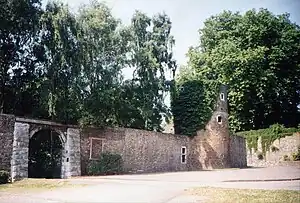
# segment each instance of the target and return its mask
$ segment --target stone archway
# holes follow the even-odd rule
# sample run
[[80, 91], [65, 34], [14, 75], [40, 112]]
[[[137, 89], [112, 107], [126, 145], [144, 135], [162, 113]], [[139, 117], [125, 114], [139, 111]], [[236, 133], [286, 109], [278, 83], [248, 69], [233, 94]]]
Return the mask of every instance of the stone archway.
[[65, 170], [62, 170], [63, 166], [63, 153], [65, 146], [65, 140], [63, 134], [49, 128], [41, 129], [33, 130], [30, 134], [29, 144], [28, 163], [28, 178], [61, 178], [65, 176], [61, 173]]
[[68, 178], [71, 176], [77, 176], [81, 174], [80, 161], [80, 132], [78, 128], [69, 128], [65, 126], [59, 124], [53, 123], [40, 121], [41, 123], [35, 120], [25, 119], [20, 119], [20, 121], [16, 121], [14, 125], [13, 140], [13, 146], [11, 160], [11, 173], [12, 181], [19, 180], [24, 178], [28, 178], [28, 174], [29, 146], [30, 138], [34, 136], [38, 132], [42, 130], [49, 129], [55, 131], [58, 135], [59, 140], [62, 144], [60, 176], [62, 178]]

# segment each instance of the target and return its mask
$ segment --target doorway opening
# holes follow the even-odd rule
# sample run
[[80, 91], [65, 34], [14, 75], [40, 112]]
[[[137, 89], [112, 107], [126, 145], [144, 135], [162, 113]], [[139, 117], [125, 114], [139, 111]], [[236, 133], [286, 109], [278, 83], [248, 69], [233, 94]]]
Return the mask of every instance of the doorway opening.
[[53, 178], [61, 178], [62, 159], [62, 155], [63, 145], [61, 141], [58, 133], [52, 130], [48, 129], [44, 129], [37, 132], [30, 138], [29, 145], [28, 169], [28, 178], [47, 178], [49, 179]]

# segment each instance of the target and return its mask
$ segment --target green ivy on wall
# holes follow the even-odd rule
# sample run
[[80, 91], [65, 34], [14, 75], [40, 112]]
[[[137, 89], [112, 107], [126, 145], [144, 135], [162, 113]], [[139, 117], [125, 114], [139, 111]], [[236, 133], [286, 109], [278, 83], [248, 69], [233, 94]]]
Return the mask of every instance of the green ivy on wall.
[[197, 130], [203, 129], [210, 118], [215, 108], [216, 100], [219, 88], [219, 84], [208, 84], [198, 79], [193, 79], [193, 77], [189, 75], [188, 78], [182, 77], [180, 79], [176, 80], [176, 84], [173, 83], [173, 88], [171, 92], [171, 101], [172, 111], [174, 118], [174, 126], [176, 134], [181, 134], [185, 135], [192, 136], [196, 134]]
[[259, 137], [261, 140], [262, 152], [265, 157], [267, 151], [269, 151], [272, 144], [275, 140], [282, 138], [286, 136], [289, 136], [296, 132], [298, 132], [300, 129], [294, 128], [286, 128], [282, 125], [278, 124], [273, 124], [275, 125], [271, 125], [269, 128], [263, 129], [246, 131], [237, 133], [237, 134], [242, 136], [246, 138], [247, 142], [247, 147], [251, 152], [253, 148], [256, 153], [258, 144]]

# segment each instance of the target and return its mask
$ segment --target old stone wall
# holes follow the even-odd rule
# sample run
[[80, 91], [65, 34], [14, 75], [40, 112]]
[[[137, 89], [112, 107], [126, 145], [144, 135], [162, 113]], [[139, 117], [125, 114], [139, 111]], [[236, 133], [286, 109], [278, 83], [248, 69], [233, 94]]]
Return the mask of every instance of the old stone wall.
[[[120, 154], [122, 156], [124, 163], [124, 168], [126, 172], [136, 173], [149, 172], [174, 171], [191, 170], [193, 165], [190, 154], [192, 154], [191, 143], [191, 138], [184, 136], [133, 129], [117, 128], [109, 128], [101, 129], [92, 128], [88, 129], [83, 129], [81, 137], [81, 159], [82, 175], [87, 173], [86, 167], [90, 160], [97, 159], [101, 152], [111, 152]], [[185, 147], [186, 163], [181, 163], [182, 153], [182, 147]]]
[[259, 156], [257, 155], [262, 153], [261, 139], [258, 140], [258, 147], [257, 151], [251, 150], [247, 148], [247, 162], [249, 166], [260, 167], [279, 165], [285, 165], [285, 160], [284, 162], [283, 158], [286, 154], [291, 160], [291, 154], [297, 152], [298, 148], [299, 146], [300, 148], [300, 132], [296, 133], [295, 133], [291, 136], [287, 136], [283, 138], [275, 140], [270, 146], [270, 150], [266, 152], [266, 157], [265, 155], [261, 161], [258, 157]]
[[231, 167], [238, 168], [242, 168], [247, 167], [247, 160], [246, 143], [245, 138], [239, 136], [233, 135], [231, 135], [230, 138], [230, 144], [229, 148], [230, 152], [230, 163]]
[[8, 115], [0, 114], [0, 170], [5, 170], [10, 172], [11, 166], [11, 158], [13, 149], [13, 135], [14, 129], [15, 117], [11, 115]]

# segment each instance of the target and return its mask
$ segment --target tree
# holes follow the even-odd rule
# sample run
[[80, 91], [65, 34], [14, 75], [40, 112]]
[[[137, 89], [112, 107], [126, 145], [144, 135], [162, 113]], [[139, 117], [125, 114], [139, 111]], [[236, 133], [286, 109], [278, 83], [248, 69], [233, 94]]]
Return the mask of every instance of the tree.
[[53, 120], [68, 123], [76, 123], [79, 118], [80, 105], [79, 100], [78, 80], [80, 79], [80, 70], [81, 66], [80, 49], [78, 41], [78, 25], [75, 17], [69, 10], [67, 6], [60, 2], [52, 1], [47, 4], [44, 12], [40, 20], [40, 36], [39, 50], [42, 54], [40, 57], [40, 64], [42, 75], [40, 88], [41, 98], [40, 100], [42, 109], [47, 110], [47, 116]]
[[132, 18], [131, 31], [132, 39], [131, 48], [129, 53], [130, 59], [130, 66], [134, 69], [133, 74], [133, 78], [131, 81], [131, 88], [134, 93], [127, 96], [129, 100], [134, 101], [135, 108], [133, 108], [134, 113], [139, 119], [139, 126], [134, 126], [143, 129], [161, 131], [161, 124], [163, 117], [167, 117], [169, 113], [168, 109], [164, 103], [164, 98], [165, 94], [168, 90], [166, 75], [167, 70], [175, 71], [176, 67], [172, 52], [172, 47], [174, 43], [174, 38], [170, 35], [171, 27], [171, 22], [168, 16], [164, 14], [159, 14], [151, 18], [142, 13], [137, 11]]
[[[33, 44], [34, 37], [38, 27], [38, 22], [41, 11], [40, 4], [40, 0], [1, 0], [0, 3], [0, 58], [0, 113], [13, 113], [22, 114], [22, 112], [16, 112], [14, 108], [19, 104], [23, 104], [21, 96], [27, 98], [30, 91], [26, 93], [26, 86], [30, 86], [30, 82], [33, 76], [32, 63], [33, 59], [32, 54]], [[14, 86], [11, 82], [13, 76], [18, 85]]]
[[205, 21], [204, 28], [200, 30], [200, 39], [201, 43], [199, 46], [191, 48], [188, 54], [189, 58], [189, 66], [197, 72], [198, 78], [207, 86], [205, 92], [211, 92], [211, 87], [217, 83], [221, 83], [229, 85], [229, 105], [230, 123], [232, 130], [236, 131], [253, 129], [266, 128], [275, 123], [285, 124], [288, 127], [296, 127], [300, 120], [299, 112], [297, 107], [300, 103], [300, 38], [300, 30], [299, 26], [291, 22], [288, 14], [284, 14], [276, 16], [264, 8], [258, 11], [254, 10], [247, 11], [244, 15], [227, 11], [215, 16], [211, 17]]
[[79, 15], [77, 19], [81, 28], [80, 41], [80, 45], [82, 48], [82, 54], [83, 64], [82, 68], [83, 78], [83, 85], [82, 87], [84, 100], [83, 105], [83, 114], [80, 123], [85, 124], [101, 126], [106, 125], [118, 125], [118, 108], [120, 91], [120, 87], [123, 79], [121, 73], [122, 68], [124, 68], [127, 60], [126, 56], [129, 37], [128, 29], [120, 27], [120, 21], [113, 17], [109, 8], [104, 4], [95, 1], [88, 5], [83, 6], [80, 10]]

